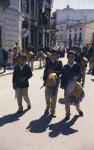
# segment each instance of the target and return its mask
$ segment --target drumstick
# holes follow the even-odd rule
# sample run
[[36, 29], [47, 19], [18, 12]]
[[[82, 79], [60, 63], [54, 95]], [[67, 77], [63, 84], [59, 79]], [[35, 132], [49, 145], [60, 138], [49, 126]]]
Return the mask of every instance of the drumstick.
[[41, 89], [45, 86], [43, 85], [39, 88]]

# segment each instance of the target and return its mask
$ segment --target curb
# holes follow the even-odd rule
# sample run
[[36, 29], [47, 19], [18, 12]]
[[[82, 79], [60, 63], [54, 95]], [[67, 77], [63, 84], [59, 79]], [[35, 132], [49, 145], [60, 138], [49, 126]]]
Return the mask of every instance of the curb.
[[0, 74], [0, 76], [4, 76], [9, 75], [13, 73], [13, 71], [11, 72], [7, 72]]

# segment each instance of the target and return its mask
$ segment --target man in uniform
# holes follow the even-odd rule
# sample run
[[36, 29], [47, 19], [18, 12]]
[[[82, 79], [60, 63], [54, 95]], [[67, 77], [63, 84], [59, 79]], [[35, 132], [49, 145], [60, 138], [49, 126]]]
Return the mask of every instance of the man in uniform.
[[[55, 113], [56, 103], [58, 91], [59, 79], [59, 77], [62, 72], [63, 66], [61, 61], [59, 60], [58, 59], [58, 55], [57, 51], [53, 49], [52, 51], [51, 49], [51, 57], [48, 59], [47, 59], [45, 67], [44, 72], [43, 78], [45, 87], [45, 91], [46, 107], [45, 114], [49, 114], [49, 109], [52, 117], [56, 117]], [[55, 78], [55, 80], [53, 81], [49, 81], [52, 82], [54, 82], [52, 86], [51, 83], [48, 84], [49, 75], [50, 75], [54, 76], [52, 78], [56, 77]]]
[[19, 113], [23, 112], [22, 99], [23, 97], [27, 104], [27, 109], [30, 109], [31, 107], [30, 98], [29, 100], [28, 92], [29, 82], [28, 84], [28, 79], [32, 77], [32, 73], [30, 68], [26, 63], [26, 57], [22, 55], [21, 55], [17, 57], [19, 58], [17, 59], [18, 61], [17, 65], [14, 67], [13, 78], [13, 82], [12, 80], [13, 84], [13, 88], [15, 89], [17, 100], [18, 105], [18, 109], [17, 113]]

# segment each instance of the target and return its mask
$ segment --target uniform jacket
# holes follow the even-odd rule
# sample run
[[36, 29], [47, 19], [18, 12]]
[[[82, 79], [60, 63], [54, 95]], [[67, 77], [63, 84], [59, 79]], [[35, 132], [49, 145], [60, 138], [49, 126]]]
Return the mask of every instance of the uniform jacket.
[[65, 88], [64, 89], [66, 88], [70, 80], [73, 80], [71, 79], [75, 76], [79, 76], [79, 80], [80, 79], [82, 75], [81, 68], [79, 64], [76, 63], [72, 65], [74, 66], [70, 67], [68, 64], [64, 65], [61, 77], [61, 86]]
[[[14, 67], [13, 78], [13, 86], [15, 83], [16, 88], [27, 88], [29, 85], [28, 80], [31, 76], [32, 78], [32, 72], [30, 67], [29, 67], [26, 63], [21, 71], [21, 69], [19, 65], [17, 65]], [[24, 78], [25, 78], [25, 80], [21, 80]]]
[[49, 71], [50, 69], [54, 71], [52, 72], [55, 72], [57, 75], [58, 78], [59, 76], [62, 72], [63, 68], [62, 62], [59, 60], [58, 60], [54, 62], [50, 59], [48, 58], [46, 58], [46, 63], [44, 71], [43, 80], [46, 81], [49, 74]]

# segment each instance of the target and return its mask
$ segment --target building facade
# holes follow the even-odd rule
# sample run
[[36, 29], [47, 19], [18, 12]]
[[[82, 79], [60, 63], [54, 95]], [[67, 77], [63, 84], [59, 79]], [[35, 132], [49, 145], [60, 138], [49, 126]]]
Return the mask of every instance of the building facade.
[[67, 33], [66, 35], [67, 31], [66, 23], [58, 23], [56, 26], [56, 44], [57, 42], [60, 46], [61, 47], [65, 46], [63, 45], [66, 44], [67, 38]]
[[[85, 44], [89, 44], [90, 43], [91, 45], [91, 41], [90, 39], [92, 36], [94, 28], [93, 27], [91, 22], [93, 22], [94, 18], [94, 10], [92, 9], [93, 10], [87, 9], [73, 9], [68, 6], [66, 6], [68, 7], [62, 10], [57, 10], [56, 13], [56, 42], [61, 46], [66, 44], [70, 46], [75, 43], [81, 43], [85, 45]], [[89, 28], [85, 28], [86, 24], [88, 24]], [[85, 31], [88, 31], [89, 36], [87, 35]], [[90, 29], [91, 27], [92, 29], [92, 30]]]
[[19, 14], [18, 16], [19, 8], [19, 2], [18, 0], [14, 1], [16, 0], [0, 0], [0, 42], [7, 51], [8, 49], [13, 47], [14, 43], [19, 40]]
[[[23, 5], [25, 5], [25, 3], [27, 3], [27, 8], [29, 9], [27, 13], [29, 14], [25, 14], [26, 17], [25, 22], [27, 22], [28, 26], [27, 30], [28, 34], [25, 34], [28, 36], [23, 36], [22, 41], [24, 49], [26, 49], [28, 45], [29, 42], [31, 42], [33, 47], [34, 47], [36, 51], [41, 47], [49, 46], [50, 42], [50, 32], [49, 34], [50, 26], [51, 10], [52, 4], [52, 0], [37, 0], [39, 1], [35, 0], [23, 0], [26, 1]], [[22, 17], [24, 13], [23, 13], [21, 9], [21, 11]], [[29, 7], [28, 5], [29, 3]], [[22, 27], [24, 27], [23, 25]], [[28, 4], [27, 2], [28, 1]]]
[[79, 44], [84, 45], [88, 45], [94, 43], [94, 21], [89, 21], [91, 22], [83, 23], [85, 24], [81, 23], [76, 25], [69, 26], [67, 31], [68, 43], [70, 45], [76, 45], [74, 44], [81, 45]]
[[24, 49], [26, 49], [28, 47], [28, 43], [31, 42], [33, 47], [37, 50], [38, 50], [39, 46], [42, 45], [44, 46], [42, 47], [49, 45], [50, 41], [50, 37], [49, 33], [50, 27], [50, 20], [51, 14], [52, 0], [0, 0], [0, 44], [1, 42], [3, 46], [7, 51], [9, 48], [13, 48], [15, 42], [19, 42], [19, 45]]

